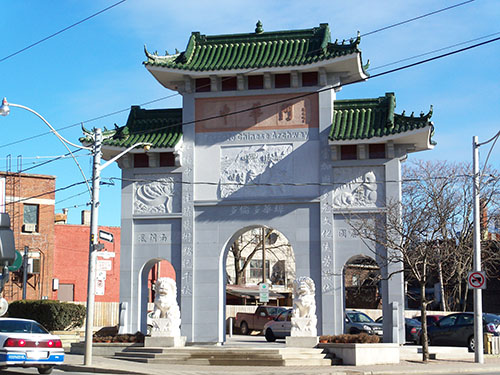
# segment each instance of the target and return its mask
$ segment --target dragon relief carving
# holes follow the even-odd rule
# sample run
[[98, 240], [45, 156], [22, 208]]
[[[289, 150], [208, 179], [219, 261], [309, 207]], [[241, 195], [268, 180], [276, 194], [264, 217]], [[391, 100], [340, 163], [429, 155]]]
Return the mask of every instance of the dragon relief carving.
[[377, 202], [377, 185], [376, 176], [373, 171], [369, 171], [362, 176], [355, 178], [343, 185], [335, 191], [333, 199], [333, 205], [336, 207], [358, 207], [375, 206]]
[[176, 183], [175, 179], [172, 177], [166, 177], [150, 182], [137, 183], [135, 191], [134, 210], [137, 213], [173, 213], [173, 203], [177, 194]]
[[[277, 181], [290, 181], [289, 175], [291, 169], [289, 161], [283, 161], [292, 151], [292, 145], [262, 145], [238, 147], [230, 147], [222, 150], [221, 161], [221, 168], [222, 172], [219, 182], [219, 193], [221, 198], [226, 198], [242, 189], [243, 194], [255, 196], [259, 187], [251, 184], [257, 185], [271, 183]], [[259, 190], [260, 194], [284, 194], [287, 186], [281, 185], [279, 186], [266, 186], [265, 189]], [[247, 191], [250, 186], [251, 191]]]

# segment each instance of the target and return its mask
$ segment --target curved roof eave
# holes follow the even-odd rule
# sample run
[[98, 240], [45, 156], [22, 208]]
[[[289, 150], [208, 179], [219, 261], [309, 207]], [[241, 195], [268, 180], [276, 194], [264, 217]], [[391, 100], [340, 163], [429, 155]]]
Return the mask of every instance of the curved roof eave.
[[334, 59], [321, 61], [304, 65], [296, 65], [273, 67], [264, 67], [257, 69], [240, 69], [222, 70], [200, 71], [185, 70], [163, 67], [159, 66], [145, 65], [146, 69], [151, 73], [160, 84], [169, 89], [178, 90], [177, 84], [183, 81], [185, 76], [193, 78], [206, 78], [214, 75], [219, 76], [233, 76], [239, 74], [257, 74], [266, 72], [275, 73], [282, 73], [296, 71], [314, 71], [323, 68], [329, 73], [338, 74], [341, 78], [342, 84], [350, 83], [364, 80], [370, 77], [364, 72], [360, 52], [354, 54], [338, 57]]
[[[102, 145], [102, 159], [109, 160], [114, 157], [120, 153], [124, 151], [124, 147], [112, 146]], [[177, 145], [172, 148], [152, 148], [148, 151], [149, 153], [168, 152], [173, 152], [178, 150]], [[129, 151], [130, 154], [139, 153], [143, 153], [145, 152], [143, 148], [136, 148]]]
[[408, 149], [408, 152], [415, 152], [434, 149], [435, 145], [431, 140], [433, 129], [432, 122], [431, 124], [420, 129], [410, 131], [403, 133], [380, 137], [374, 137], [362, 139], [340, 140], [329, 140], [329, 145], [345, 145], [362, 144], [385, 143], [392, 140], [394, 144], [404, 144], [413, 145], [414, 149]]

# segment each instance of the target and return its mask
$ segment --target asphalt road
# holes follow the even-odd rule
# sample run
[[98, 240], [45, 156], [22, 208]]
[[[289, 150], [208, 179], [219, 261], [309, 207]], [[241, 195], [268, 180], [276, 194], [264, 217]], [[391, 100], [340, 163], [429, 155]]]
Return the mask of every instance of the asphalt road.
[[[21, 368], [17, 367], [19, 368], [9, 368], [5, 370], [0, 370], [1, 375], [14, 375], [25, 374], [38, 375], [38, 372], [36, 368]], [[52, 373], [52, 375], [70, 374], [89, 375], [89, 372], [74, 371], [64, 371], [56, 369], [54, 369]], [[106, 375], [106, 373], [99, 373], [102, 375]]]

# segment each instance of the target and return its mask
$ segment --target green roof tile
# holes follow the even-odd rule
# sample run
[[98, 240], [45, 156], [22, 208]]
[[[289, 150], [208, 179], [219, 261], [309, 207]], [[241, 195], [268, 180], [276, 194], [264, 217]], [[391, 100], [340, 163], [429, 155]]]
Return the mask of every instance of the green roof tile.
[[388, 93], [383, 97], [368, 99], [340, 100], [334, 101], [334, 108], [333, 121], [329, 136], [330, 141], [341, 141], [361, 139], [368, 139], [374, 137], [382, 137], [406, 132], [411, 130], [420, 129], [428, 126], [432, 126], [430, 119], [432, 115], [432, 105], [430, 110], [427, 114], [421, 113], [419, 117], [415, 117], [412, 112], [411, 116], [405, 116], [404, 112], [401, 114], [394, 113], [396, 103], [394, 93]]
[[196, 32], [192, 33], [185, 51], [172, 55], [160, 56], [156, 53], [152, 54], [145, 50], [147, 58], [144, 64], [148, 66], [154, 66], [189, 71], [211, 71], [237, 69], [250, 69], [268, 67], [298, 66], [331, 59], [349, 54], [360, 52], [358, 48], [360, 38], [331, 43], [330, 30], [328, 24], [319, 24], [321, 26], [309, 29], [271, 32], [262, 32], [258, 25], [255, 33], [208, 36]]
[[[104, 138], [103, 145], [108, 146], [127, 148], [138, 142], [146, 142], [152, 144], [151, 148], [173, 148], [182, 138], [182, 109], [158, 109], [152, 110], [142, 109], [138, 106], [132, 106], [126, 125], [119, 127], [115, 125], [115, 129], [111, 130], [105, 130], [103, 133]], [[80, 138], [80, 142], [90, 142], [90, 132], [84, 128], [85, 137]]]

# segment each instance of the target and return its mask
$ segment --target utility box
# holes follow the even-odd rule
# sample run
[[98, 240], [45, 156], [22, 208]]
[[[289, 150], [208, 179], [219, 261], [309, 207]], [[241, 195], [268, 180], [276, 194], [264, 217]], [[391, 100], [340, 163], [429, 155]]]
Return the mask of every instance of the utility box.
[[16, 257], [14, 236], [13, 232], [10, 228], [10, 219], [9, 214], [5, 213], [0, 213], [0, 266], [4, 266], [6, 262], [11, 266], [14, 262]]

